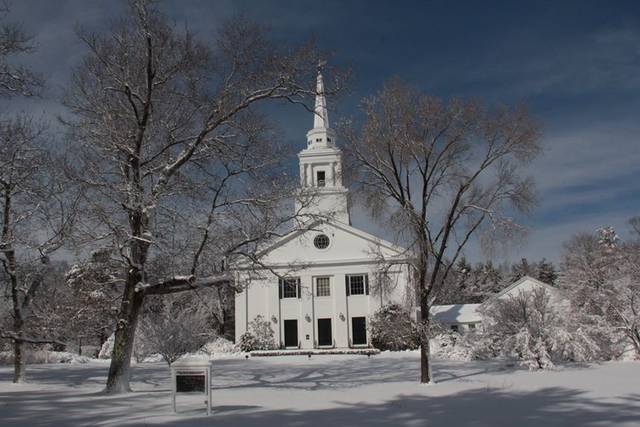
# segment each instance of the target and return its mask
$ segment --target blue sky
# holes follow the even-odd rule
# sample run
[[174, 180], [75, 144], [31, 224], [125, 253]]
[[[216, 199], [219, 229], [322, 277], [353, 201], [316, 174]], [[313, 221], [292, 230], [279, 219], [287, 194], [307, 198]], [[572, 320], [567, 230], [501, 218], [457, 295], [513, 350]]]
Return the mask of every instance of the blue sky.
[[[521, 257], [558, 259], [564, 242], [577, 231], [589, 231], [606, 224], [615, 226], [624, 237], [627, 233], [626, 219], [640, 213], [640, 1], [542, 1], [530, 2], [458, 1], [222, 1], [162, 1], [159, 6], [181, 26], [185, 23], [204, 38], [210, 37], [225, 19], [240, 12], [270, 27], [271, 36], [283, 43], [293, 43], [314, 36], [319, 46], [332, 54], [332, 63], [354, 70], [349, 95], [332, 105], [331, 118], [354, 114], [360, 99], [377, 91], [386, 79], [395, 75], [430, 93], [444, 97], [479, 97], [489, 102], [526, 103], [543, 124], [543, 154], [525, 171], [535, 177], [542, 202], [527, 220], [530, 237], [509, 255], [513, 260]], [[24, 0], [14, 3], [11, 19], [19, 21], [36, 37], [39, 49], [29, 62], [46, 75], [49, 85], [48, 100], [37, 107], [46, 115], [59, 111], [55, 97], [84, 51], [73, 32], [75, 23], [97, 29], [105, 28], [109, 19], [125, 10], [123, 1], [64, 1]], [[304, 134], [312, 122], [308, 113], [294, 108], [277, 116], [286, 142], [304, 148]], [[363, 215], [355, 214], [354, 224], [379, 234], [384, 232]], [[471, 247], [469, 255], [477, 259], [480, 255]]]

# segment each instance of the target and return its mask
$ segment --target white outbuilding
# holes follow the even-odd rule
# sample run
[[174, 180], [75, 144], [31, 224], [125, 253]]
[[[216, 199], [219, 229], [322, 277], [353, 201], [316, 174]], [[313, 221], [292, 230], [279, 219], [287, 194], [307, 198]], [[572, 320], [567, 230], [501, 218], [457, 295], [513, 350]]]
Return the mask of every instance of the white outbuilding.
[[455, 332], [463, 333], [476, 331], [481, 329], [482, 317], [478, 309], [481, 304], [452, 304], [450, 305], [435, 305], [431, 307], [430, 312], [432, 318], [441, 324]]
[[[351, 226], [348, 191], [342, 182], [342, 154], [336, 143], [337, 136], [329, 123], [322, 75], [319, 71], [317, 78], [317, 94], [315, 102], [314, 126], [307, 134], [306, 147], [299, 154], [301, 191], [314, 194], [312, 203], [297, 202], [295, 208], [298, 213], [316, 218], [313, 222], [295, 228], [260, 252], [261, 269], [257, 273], [254, 269], [238, 272], [238, 279], [243, 290], [235, 295], [235, 325], [236, 343], [248, 329], [250, 322], [259, 316], [271, 323], [276, 347], [288, 349], [343, 348], [368, 347], [370, 342], [367, 326], [371, 315], [382, 305], [392, 302], [405, 302], [413, 295], [407, 290], [408, 274], [405, 249]], [[381, 274], [380, 267], [381, 258], [394, 265]]]

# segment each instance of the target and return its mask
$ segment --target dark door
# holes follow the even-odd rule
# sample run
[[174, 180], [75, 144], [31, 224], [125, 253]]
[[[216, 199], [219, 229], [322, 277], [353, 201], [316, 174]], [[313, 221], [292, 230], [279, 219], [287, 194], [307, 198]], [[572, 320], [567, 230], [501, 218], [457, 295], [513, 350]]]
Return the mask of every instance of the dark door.
[[353, 345], [363, 345], [367, 344], [366, 329], [366, 317], [352, 317], [352, 339]]
[[318, 319], [318, 346], [331, 346], [333, 343], [332, 336], [331, 319]]
[[284, 320], [284, 329], [285, 343], [285, 347], [298, 347], [298, 335], [297, 320]]

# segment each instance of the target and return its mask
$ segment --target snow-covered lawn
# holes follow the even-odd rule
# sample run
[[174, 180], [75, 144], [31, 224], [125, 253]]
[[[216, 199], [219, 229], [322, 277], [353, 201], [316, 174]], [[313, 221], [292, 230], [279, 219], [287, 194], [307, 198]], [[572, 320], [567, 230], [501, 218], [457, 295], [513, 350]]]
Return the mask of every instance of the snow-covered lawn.
[[0, 426], [139, 425], [194, 426], [205, 425], [230, 426], [319, 426], [328, 427], [351, 426], [519, 426], [640, 426], [640, 362], [621, 362], [565, 367], [544, 373], [502, 367], [499, 363], [438, 361], [434, 368], [439, 384], [426, 386], [417, 383], [417, 352], [406, 353], [386, 353], [370, 358], [363, 356], [314, 356], [311, 360], [301, 356], [214, 360], [213, 416], [206, 417], [202, 397], [183, 396], [178, 399], [179, 415], [172, 414], [170, 404], [169, 371], [163, 363], [140, 364], [134, 368], [133, 393], [123, 396], [100, 396], [108, 367], [106, 363], [30, 366], [28, 372], [30, 384], [11, 385], [11, 367], [0, 367]]

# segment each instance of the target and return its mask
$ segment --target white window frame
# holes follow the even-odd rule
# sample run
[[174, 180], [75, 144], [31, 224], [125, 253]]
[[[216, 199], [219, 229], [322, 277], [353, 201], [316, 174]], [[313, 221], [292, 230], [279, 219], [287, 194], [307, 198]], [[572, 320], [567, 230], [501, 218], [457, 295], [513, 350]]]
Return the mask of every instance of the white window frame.
[[[315, 278], [316, 286], [316, 297], [320, 298], [324, 298], [331, 297], [331, 281], [329, 276], [320, 276]], [[327, 290], [327, 294], [325, 295], [321, 295], [320, 293], [319, 280], [323, 280], [326, 279]], [[325, 284], [324, 282], [323, 285]]]
[[[348, 277], [349, 289], [349, 295], [351, 296], [366, 295], [366, 288], [367, 274], [363, 273], [364, 274], [351, 274], [346, 277]], [[355, 277], [360, 277], [362, 280], [362, 292], [354, 293], [353, 290], [353, 286], [352, 279]]]
[[[300, 277], [289, 277], [288, 278], [280, 279], [278, 284], [282, 287], [281, 292], [281, 299], [295, 299], [299, 298], [298, 292], [300, 287]], [[287, 287], [284, 285], [289, 285], [289, 286], [293, 285], [294, 292], [293, 296], [284, 294]]]

